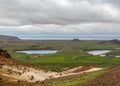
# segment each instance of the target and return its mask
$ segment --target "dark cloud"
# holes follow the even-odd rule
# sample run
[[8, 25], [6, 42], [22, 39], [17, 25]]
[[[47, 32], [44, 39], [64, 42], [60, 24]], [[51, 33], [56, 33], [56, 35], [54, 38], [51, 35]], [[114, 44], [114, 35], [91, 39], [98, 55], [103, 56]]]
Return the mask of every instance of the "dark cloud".
[[118, 6], [119, 8], [120, 4], [120, 0], [104, 0], [102, 1], [113, 5], [115, 6]]

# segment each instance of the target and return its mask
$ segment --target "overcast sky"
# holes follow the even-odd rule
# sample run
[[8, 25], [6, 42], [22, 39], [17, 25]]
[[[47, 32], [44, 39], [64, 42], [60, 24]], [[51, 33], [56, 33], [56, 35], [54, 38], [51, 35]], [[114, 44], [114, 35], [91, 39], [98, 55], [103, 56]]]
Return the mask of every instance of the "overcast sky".
[[1, 0], [0, 3], [0, 34], [17, 35], [42, 35], [40, 34], [47, 35], [60, 35], [65, 34], [69, 35], [70, 34], [74, 35], [89, 34], [112, 34], [117, 35], [115, 34], [120, 34], [120, 0]]

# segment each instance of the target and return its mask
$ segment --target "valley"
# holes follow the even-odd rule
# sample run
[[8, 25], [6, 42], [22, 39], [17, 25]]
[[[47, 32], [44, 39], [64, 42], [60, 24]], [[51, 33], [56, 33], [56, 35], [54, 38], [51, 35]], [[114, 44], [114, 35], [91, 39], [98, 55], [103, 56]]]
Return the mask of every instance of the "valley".
[[[19, 85], [26, 84], [25, 86], [30, 86], [29, 82], [30, 83], [34, 84], [32, 86], [59, 86], [69, 86], [73, 84], [76, 85], [85, 84], [82, 86], [86, 86], [86, 82], [91, 80], [92, 79], [98, 80], [94, 78], [98, 78], [97, 77], [109, 72], [112, 69], [120, 65], [120, 58], [115, 56], [119, 56], [119, 49], [120, 45], [112, 40], [112, 42], [107, 41], [103, 43], [103, 40], [77, 40], [23, 40], [11, 42], [4, 40], [5, 41], [0, 43], [0, 48], [6, 50], [11, 58], [2, 58], [7, 56], [5, 56], [1, 54], [2, 57], [0, 59], [1, 63], [1, 67], [0, 72], [1, 70], [0, 76], [2, 80], [2, 83], [6, 85], [8, 83], [12, 83], [12, 85], [16, 83], [19, 83]], [[94, 51], [97, 50], [111, 50], [111, 52], [109, 52], [105, 53], [105, 56], [100, 56], [99, 54], [95, 55], [93, 55], [86, 52], [90, 51]], [[50, 50], [57, 50], [57, 52], [53, 53], [45, 53], [47, 54], [39, 53], [33, 53], [15, 52], [18, 51], [27, 51], [26, 50], [31, 51], [29, 50], [36, 51], [45, 51], [43, 52]], [[69, 78], [72, 81], [67, 85], [64, 81], [69, 82]], [[55, 85], [59, 82], [61, 82], [61, 84]], [[81, 79], [84, 77], [84, 80]], [[75, 82], [74, 78], [75, 79], [77, 80]], [[68, 77], [73, 77], [71, 78]], [[103, 82], [98, 82], [101, 83]]]

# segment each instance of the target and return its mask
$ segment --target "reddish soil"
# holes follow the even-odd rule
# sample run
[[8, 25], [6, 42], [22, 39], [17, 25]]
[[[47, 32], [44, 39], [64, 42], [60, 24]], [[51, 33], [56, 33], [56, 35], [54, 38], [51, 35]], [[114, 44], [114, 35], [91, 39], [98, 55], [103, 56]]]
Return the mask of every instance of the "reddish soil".
[[79, 70], [79, 68], [73, 71], [75, 73], [76, 73], [88, 70], [94, 68], [91, 66], [85, 66], [81, 67]]

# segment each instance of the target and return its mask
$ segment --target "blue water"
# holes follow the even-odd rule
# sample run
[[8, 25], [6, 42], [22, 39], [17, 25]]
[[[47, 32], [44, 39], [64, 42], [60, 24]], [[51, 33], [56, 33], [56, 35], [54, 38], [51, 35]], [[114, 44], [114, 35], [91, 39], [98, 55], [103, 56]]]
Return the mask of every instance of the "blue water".
[[58, 52], [58, 50], [22, 50], [20, 51], [15, 51], [17, 52], [29, 54], [53, 54]]
[[87, 40], [107, 40], [120, 39], [120, 35], [19, 35], [18, 37], [22, 39], [28, 39], [37, 40], [35, 39], [42, 40], [70, 40], [74, 39]]

